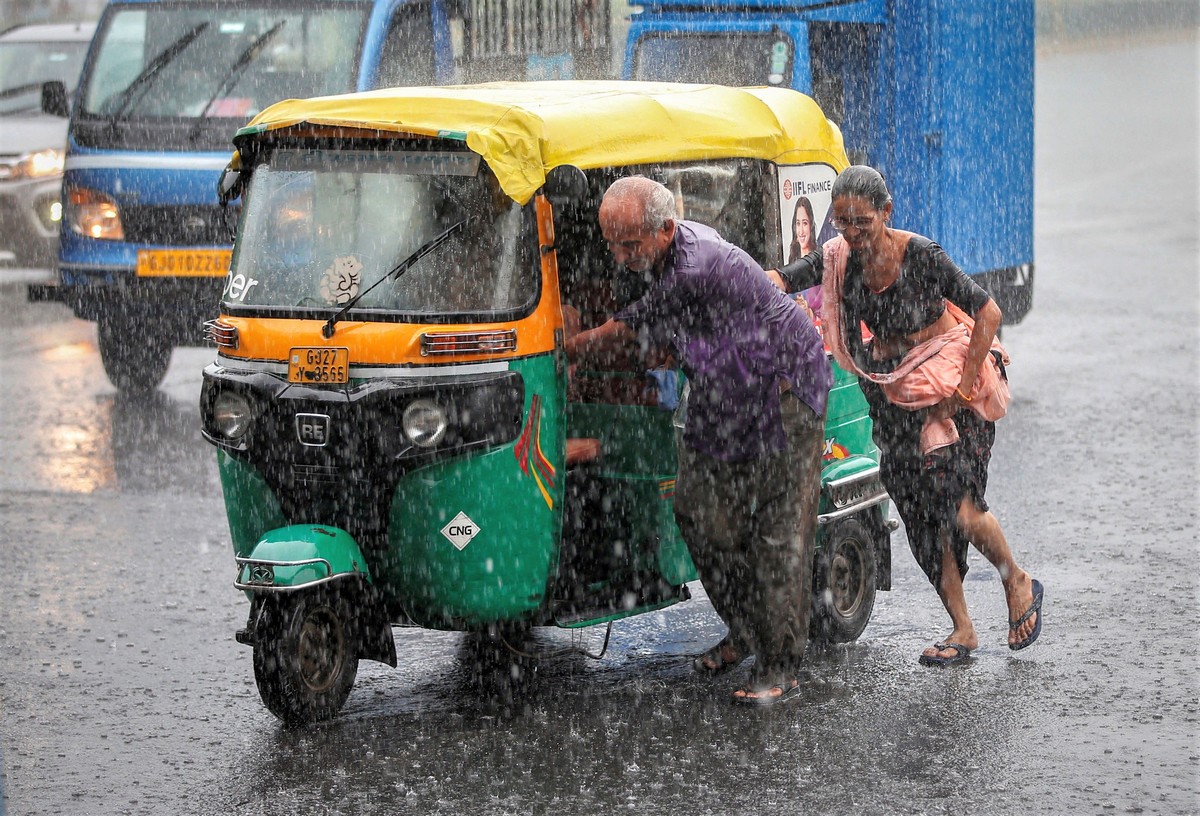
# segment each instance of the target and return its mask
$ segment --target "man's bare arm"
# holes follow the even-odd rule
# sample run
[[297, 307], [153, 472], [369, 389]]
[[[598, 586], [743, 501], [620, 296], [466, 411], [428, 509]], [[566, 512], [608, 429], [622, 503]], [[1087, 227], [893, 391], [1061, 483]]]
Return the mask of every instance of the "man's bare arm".
[[569, 362], [577, 362], [582, 359], [596, 359], [629, 347], [635, 343], [637, 338], [636, 332], [625, 323], [610, 318], [607, 322], [595, 328], [580, 332], [567, 339], [563, 345]]

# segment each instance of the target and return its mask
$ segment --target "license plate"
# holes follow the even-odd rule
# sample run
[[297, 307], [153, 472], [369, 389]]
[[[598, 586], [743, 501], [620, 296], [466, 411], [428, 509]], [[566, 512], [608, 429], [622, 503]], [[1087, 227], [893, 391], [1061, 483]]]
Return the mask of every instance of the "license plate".
[[232, 250], [214, 249], [204, 250], [138, 250], [136, 272], [139, 277], [224, 277], [228, 272], [232, 254]]
[[349, 353], [347, 348], [300, 347], [291, 349], [288, 366], [288, 381], [294, 383], [325, 384], [339, 384], [348, 382]]

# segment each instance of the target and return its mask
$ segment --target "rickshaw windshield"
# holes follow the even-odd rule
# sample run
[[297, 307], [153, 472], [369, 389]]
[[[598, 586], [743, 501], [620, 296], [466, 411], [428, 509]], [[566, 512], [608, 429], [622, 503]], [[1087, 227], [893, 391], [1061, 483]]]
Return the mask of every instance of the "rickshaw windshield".
[[[350, 312], [351, 319], [424, 320], [468, 315], [498, 317], [530, 307], [536, 294], [538, 277], [535, 224], [531, 214], [502, 193], [494, 177], [475, 153], [444, 151], [279, 149], [255, 168], [244, 200], [245, 211], [223, 303], [231, 311], [305, 311], [326, 314], [358, 297]], [[456, 227], [408, 269], [370, 289], [418, 249], [452, 227]]]

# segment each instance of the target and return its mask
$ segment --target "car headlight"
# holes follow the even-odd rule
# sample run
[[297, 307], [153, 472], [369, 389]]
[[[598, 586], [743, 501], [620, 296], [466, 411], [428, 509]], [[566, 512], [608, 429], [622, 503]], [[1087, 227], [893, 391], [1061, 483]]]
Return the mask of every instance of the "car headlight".
[[244, 436], [250, 426], [252, 418], [250, 405], [242, 395], [231, 391], [224, 391], [219, 394], [214, 402], [212, 412], [212, 420], [215, 427], [224, 437], [230, 440], [236, 440]]
[[51, 177], [63, 174], [65, 159], [65, 153], [63, 149], [48, 148], [43, 150], [28, 153], [6, 163], [4, 168], [3, 177], [14, 179], [31, 179]]
[[402, 423], [404, 432], [415, 445], [427, 448], [437, 445], [444, 438], [448, 425], [448, 419], [444, 409], [431, 400], [419, 399], [408, 405], [403, 414]]
[[85, 188], [72, 188], [67, 191], [67, 222], [74, 233], [97, 239], [112, 240], [124, 240], [124, 235], [118, 205], [111, 197], [97, 191]]

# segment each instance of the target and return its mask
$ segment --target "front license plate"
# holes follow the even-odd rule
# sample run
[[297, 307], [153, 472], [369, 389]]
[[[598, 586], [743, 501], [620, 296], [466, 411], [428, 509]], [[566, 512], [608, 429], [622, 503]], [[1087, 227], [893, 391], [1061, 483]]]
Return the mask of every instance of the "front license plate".
[[349, 353], [347, 348], [300, 347], [291, 349], [288, 367], [288, 381], [294, 383], [327, 384], [339, 384], [348, 382]]
[[139, 277], [224, 277], [228, 272], [233, 251], [220, 249], [208, 249], [204, 250], [138, 250], [136, 272]]

